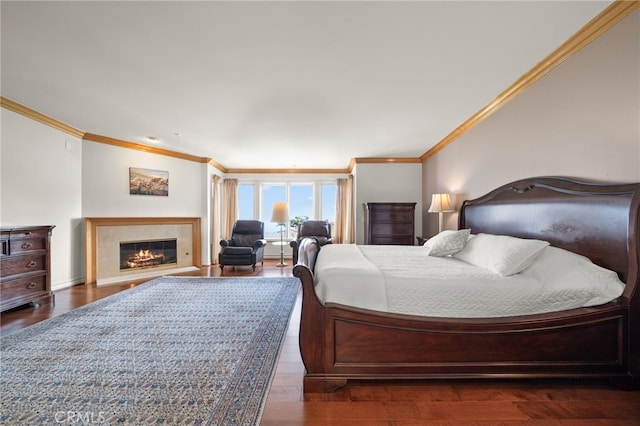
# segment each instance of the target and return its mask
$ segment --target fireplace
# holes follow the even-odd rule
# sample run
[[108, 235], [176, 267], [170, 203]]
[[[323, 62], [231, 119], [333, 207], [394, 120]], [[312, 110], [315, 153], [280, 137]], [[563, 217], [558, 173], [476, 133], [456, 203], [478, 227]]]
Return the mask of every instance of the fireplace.
[[163, 265], [177, 264], [177, 239], [168, 239], [164, 240], [141, 241], [125, 242], [120, 242], [120, 271], [143, 268], [151, 268]]
[[[200, 217], [110, 217], [108, 218], [85, 218], [85, 284], [106, 285], [152, 277], [198, 271], [201, 265], [201, 236]], [[133, 263], [130, 267], [128, 263], [130, 257]]]

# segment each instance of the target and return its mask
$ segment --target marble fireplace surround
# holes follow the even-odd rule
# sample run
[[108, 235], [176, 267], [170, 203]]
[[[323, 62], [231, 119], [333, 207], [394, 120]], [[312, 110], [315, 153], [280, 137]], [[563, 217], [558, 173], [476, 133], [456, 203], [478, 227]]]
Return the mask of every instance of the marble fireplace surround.
[[[104, 218], [86, 217], [85, 222], [85, 283], [103, 285], [172, 273], [185, 272], [191, 270], [196, 270], [201, 267], [201, 221], [199, 217], [108, 217]], [[119, 246], [121, 242], [162, 239], [177, 238], [177, 265], [164, 265], [147, 269], [120, 271], [119, 264]]]

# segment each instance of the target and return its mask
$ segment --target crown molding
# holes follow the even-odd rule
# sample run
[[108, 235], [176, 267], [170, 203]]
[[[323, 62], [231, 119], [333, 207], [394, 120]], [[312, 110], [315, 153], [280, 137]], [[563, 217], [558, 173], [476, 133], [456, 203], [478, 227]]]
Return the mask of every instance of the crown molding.
[[214, 161], [209, 158], [196, 156], [179, 152], [136, 143], [89, 133], [85, 133], [82, 140], [96, 142], [145, 152], [155, 154], [167, 156], [186, 160], [201, 163], [210, 163]]
[[81, 139], [161, 155], [202, 163], [206, 163], [224, 173], [249, 174], [338, 174], [351, 173], [357, 164], [420, 163], [431, 157], [481, 122], [565, 60], [576, 53], [640, 7], [640, 1], [617, 0], [584, 26], [564, 43], [490, 102], [455, 129], [435, 145], [419, 157], [415, 158], [405, 157], [393, 158], [360, 157], [351, 159], [346, 169], [229, 169], [210, 158], [202, 157], [84, 132], [6, 98], [0, 96], [0, 106], [7, 109]]
[[309, 169], [295, 168], [273, 169], [257, 169], [243, 168], [241, 169], [227, 169], [224, 173], [243, 174], [344, 174], [349, 173], [349, 169]]
[[82, 138], [85, 132], [40, 113], [39, 112], [24, 106], [4, 97], [0, 97], [0, 105], [1, 107], [34, 120], [71, 135], [75, 137]]
[[420, 163], [423, 161], [417, 157], [355, 157], [350, 160], [347, 170], [350, 174], [357, 164], [391, 164], [393, 163], [398, 164], [405, 163], [403, 164], [414, 163]]
[[617, 0], [609, 6], [579, 30], [560, 46], [480, 110], [469, 118], [421, 156], [421, 161], [428, 159], [485, 119], [557, 66], [586, 46], [640, 7], [640, 1]]
[[421, 163], [421, 159], [417, 157], [357, 157], [351, 160], [350, 164], [379, 164], [383, 163], [387, 164], [392, 163]]
[[224, 173], [228, 173], [228, 168], [227, 170], [224, 166], [212, 159], [209, 159], [208, 164], [217, 169], [221, 172]]
[[251, 174], [340, 174], [349, 173], [348, 169], [235, 169], [230, 169], [210, 158], [197, 156], [128, 141], [118, 139], [96, 134], [85, 132], [68, 125], [4, 97], [0, 97], [0, 106], [24, 116], [86, 141], [101, 143], [128, 149], [136, 150], [154, 154], [167, 156], [182, 159], [199, 163], [206, 163], [224, 173]]
[[352, 172], [356, 164], [397, 164], [422, 163], [421, 159], [417, 157], [357, 157], [351, 159], [347, 168], [343, 169], [300, 169], [296, 168], [284, 169], [226, 169], [224, 173], [247, 174], [347, 174]]

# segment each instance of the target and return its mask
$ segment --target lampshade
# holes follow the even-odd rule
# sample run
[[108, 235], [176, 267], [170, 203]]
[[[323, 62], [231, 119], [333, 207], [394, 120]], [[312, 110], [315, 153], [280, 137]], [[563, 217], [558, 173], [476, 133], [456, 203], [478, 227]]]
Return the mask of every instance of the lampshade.
[[271, 222], [278, 223], [286, 223], [288, 220], [288, 207], [287, 203], [283, 202], [279, 202], [275, 204], [274, 202], [272, 215]]
[[447, 193], [438, 193], [432, 195], [432, 200], [428, 212], [434, 213], [447, 212], [455, 211], [454, 210], [451, 203], [450, 195]]

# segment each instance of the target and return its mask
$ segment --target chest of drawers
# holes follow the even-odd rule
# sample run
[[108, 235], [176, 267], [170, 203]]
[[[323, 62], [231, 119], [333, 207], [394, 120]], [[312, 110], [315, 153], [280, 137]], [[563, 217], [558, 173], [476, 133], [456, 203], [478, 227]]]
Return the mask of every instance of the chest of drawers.
[[365, 231], [365, 244], [380, 245], [414, 245], [415, 225], [414, 215], [416, 202], [395, 202], [391, 203], [375, 202], [371, 203], [364, 203]]
[[0, 228], [0, 312], [31, 303], [43, 303], [49, 301], [52, 296], [50, 274], [50, 238], [54, 226], [28, 226], [24, 227]]

